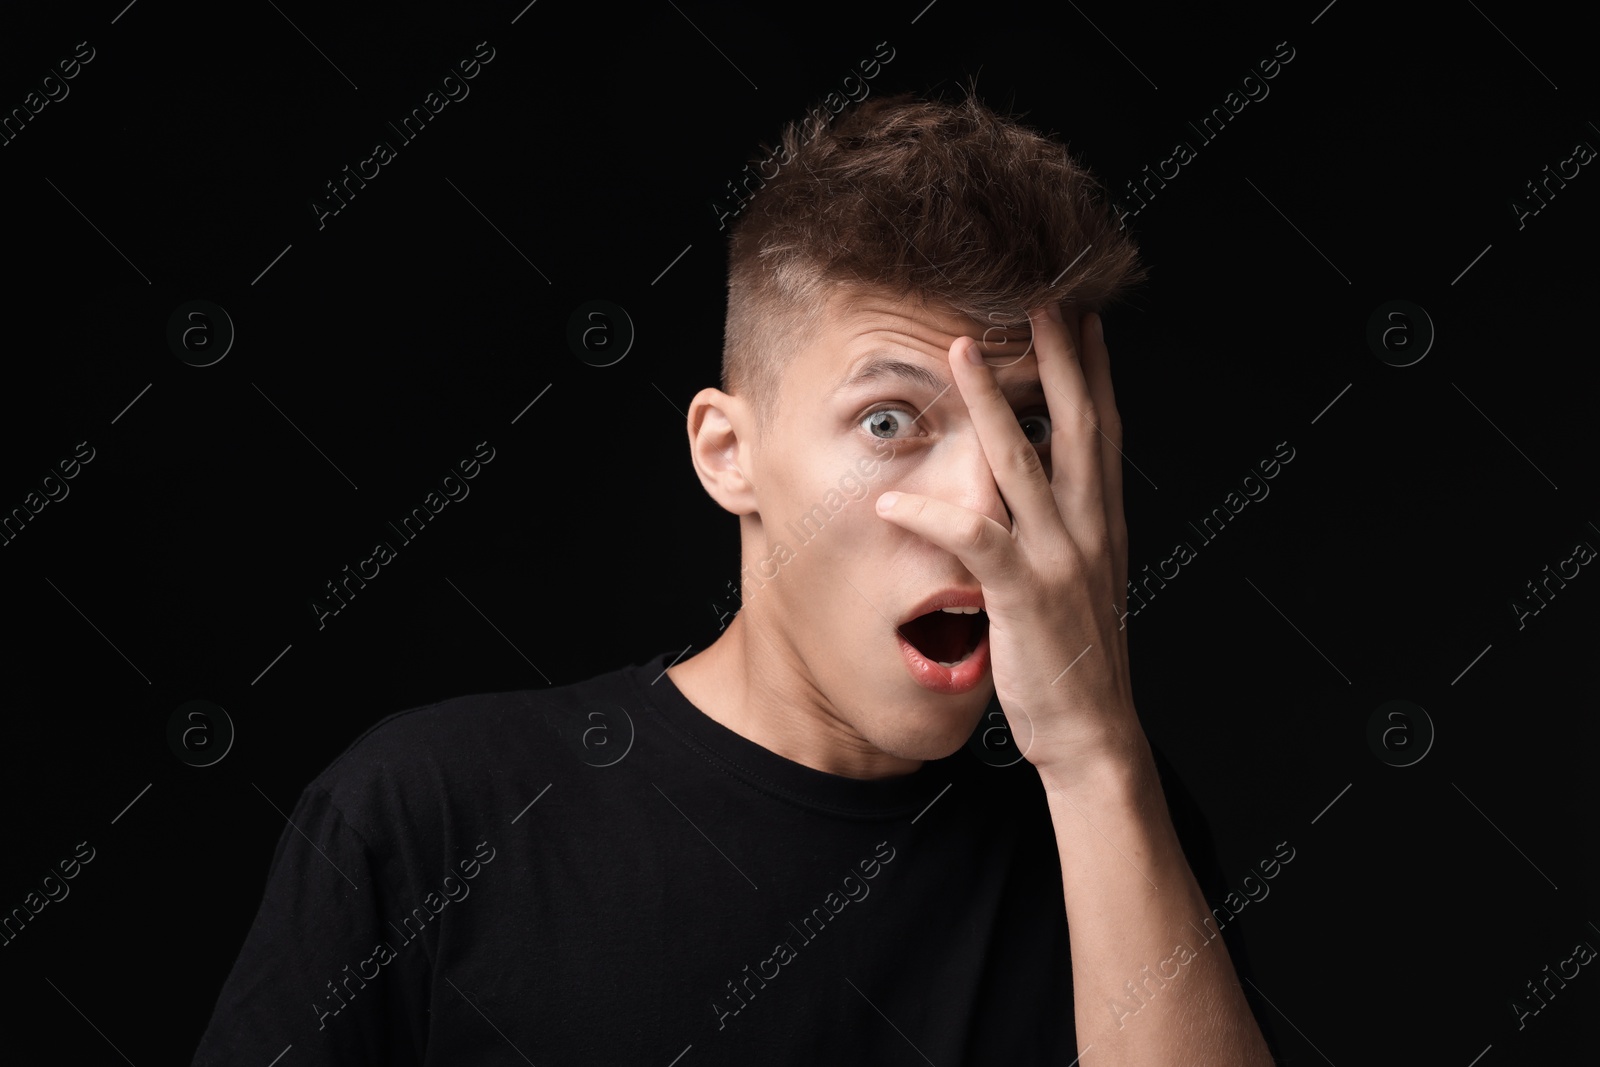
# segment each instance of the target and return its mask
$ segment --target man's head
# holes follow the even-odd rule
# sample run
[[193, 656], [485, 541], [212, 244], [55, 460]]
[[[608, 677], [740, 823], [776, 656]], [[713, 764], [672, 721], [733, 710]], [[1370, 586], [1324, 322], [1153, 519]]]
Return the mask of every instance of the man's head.
[[953, 309], [988, 326], [1005, 325], [1026, 331], [1026, 310], [1050, 302], [1096, 311], [1146, 276], [1133, 241], [1121, 229], [1092, 176], [1069, 156], [1066, 146], [993, 111], [970, 95], [951, 105], [903, 94], [849, 106], [830, 123], [816, 116], [788, 125], [771, 155], [780, 165], [732, 226], [721, 387], [750, 402], [759, 416], [759, 433], [772, 422], [785, 365], [815, 328], [829, 296], [847, 287], [862, 287]]
[[846, 746], [916, 760], [946, 756], [968, 739], [994, 689], [990, 678], [960, 695], [932, 692], [915, 681], [899, 645], [900, 633], [932, 646], [939, 636], [899, 625], [941, 590], [979, 591], [979, 583], [955, 556], [875, 515], [872, 501], [889, 488], [926, 494], [1011, 523], [963, 401], [952, 385], [947, 353], [958, 335], [979, 339], [1023, 424], [1048, 464], [1048, 412], [1031, 346], [1028, 309], [1059, 302], [1069, 316], [1099, 308], [1144, 276], [1135, 247], [1064, 146], [996, 114], [972, 98], [946, 105], [902, 96], [868, 101], [826, 122], [791, 124], [782, 135], [779, 172], [757, 193], [732, 230], [722, 389], [702, 389], [690, 410], [689, 427], [696, 470], [712, 498], [741, 519], [743, 608], [735, 622], [748, 659], [770, 669], [786, 706], [802, 708]]

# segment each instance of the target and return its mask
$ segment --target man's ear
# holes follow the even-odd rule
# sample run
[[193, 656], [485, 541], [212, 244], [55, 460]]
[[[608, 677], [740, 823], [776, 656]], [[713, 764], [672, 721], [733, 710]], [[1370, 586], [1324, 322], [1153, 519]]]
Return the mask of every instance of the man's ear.
[[753, 514], [757, 509], [754, 487], [748, 475], [753, 455], [753, 413], [742, 399], [709, 387], [698, 392], [692, 400], [687, 419], [691, 458], [697, 475], [707, 492], [722, 508], [735, 515]]

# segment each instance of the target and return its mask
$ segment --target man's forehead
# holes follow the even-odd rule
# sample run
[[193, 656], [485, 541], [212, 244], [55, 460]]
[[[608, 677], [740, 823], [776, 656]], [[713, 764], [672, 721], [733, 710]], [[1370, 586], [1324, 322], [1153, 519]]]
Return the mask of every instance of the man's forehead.
[[994, 341], [1029, 340], [1032, 332], [1027, 310], [1019, 308], [1007, 313], [996, 312], [981, 318], [974, 318], [947, 305], [916, 297], [900, 299], [886, 294], [845, 289], [837, 293], [828, 302], [829, 319], [835, 327], [856, 334], [879, 330], [913, 331], [919, 333], [939, 333], [949, 342], [961, 335], [982, 338], [986, 335]]
[[[942, 357], [936, 365], [926, 356], [899, 349], [876, 348], [850, 360], [837, 379], [831, 395], [840, 395], [870, 384], [877, 385], [899, 382], [924, 390], [942, 392], [951, 386], [948, 370]], [[998, 358], [986, 348], [991, 368], [1007, 372], [998, 376], [1000, 388], [1013, 403], [1045, 399], [1046, 391], [1037, 374], [1035, 354], [1026, 350], [1025, 342], [1017, 342], [1018, 352]]]
[[860, 296], [838, 296], [829, 304], [829, 323], [835, 352], [851, 352], [849, 362], [854, 363], [867, 348], [902, 344], [943, 357], [958, 335], [977, 338], [987, 356], [1016, 358], [1031, 350], [1033, 330], [1025, 311], [1019, 310], [1013, 315], [993, 314], [988, 321], [976, 319], [953, 309], [918, 301], [896, 300], [878, 295]]

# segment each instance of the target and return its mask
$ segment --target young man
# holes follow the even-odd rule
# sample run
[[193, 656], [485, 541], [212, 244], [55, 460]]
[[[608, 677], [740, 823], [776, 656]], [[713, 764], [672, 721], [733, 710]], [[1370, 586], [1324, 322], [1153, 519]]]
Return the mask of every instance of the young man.
[[[1124, 625], [1127, 542], [1121, 498], [1119, 428], [1098, 309], [1142, 276], [1136, 250], [1063, 147], [968, 100], [950, 105], [895, 96], [786, 129], [775, 175], [740, 213], [732, 237], [723, 386], [696, 395], [687, 421], [692, 460], [706, 492], [741, 521], [743, 607], [711, 648], [678, 662], [666, 656], [557, 689], [462, 697], [390, 717], [363, 736], [304, 792], [276, 853], [264, 901], [194, 1063], [314, 1063], [788, 1063], [1271, 1064], [1177, 833], [1132, 698]], [[1022, 751], [1005, 759], [975, 759], [968, 741], [993, 734], [996, 698]]]

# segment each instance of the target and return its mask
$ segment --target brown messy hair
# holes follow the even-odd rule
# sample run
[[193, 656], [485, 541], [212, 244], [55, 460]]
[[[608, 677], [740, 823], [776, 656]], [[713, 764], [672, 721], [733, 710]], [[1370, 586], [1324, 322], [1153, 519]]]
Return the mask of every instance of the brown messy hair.
[[1147, 276], [1135, 244], [1101, 196], [1099, 182], [1071, 158], [1065, 145], [988, 108], [969, 92], [956, 104], [924, 99], [910, 93], [868, 99], [842, 110], [830, 123], [821, 108], [784, 127], [778, 149], [762, 149], [781, 164], [731, 227], [722, 391], [748, 399], [756, 410], [758, 437], [772, 420], [787, 363], [818, 325], [828, 300], [842, 289], [873, 290], [942, 307], [997, 326], [1026, 326], [1026, 310], [1050, 302], [1096, 311]]

